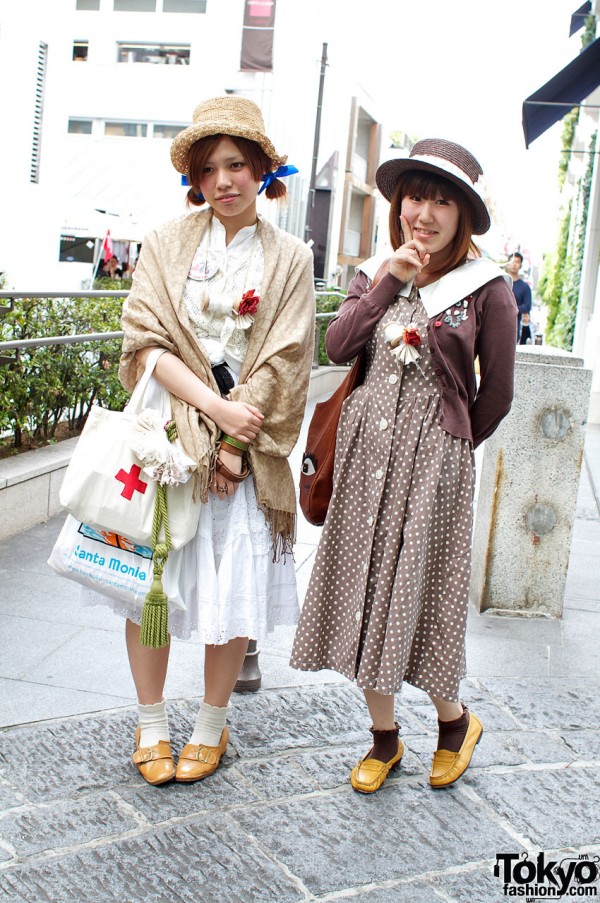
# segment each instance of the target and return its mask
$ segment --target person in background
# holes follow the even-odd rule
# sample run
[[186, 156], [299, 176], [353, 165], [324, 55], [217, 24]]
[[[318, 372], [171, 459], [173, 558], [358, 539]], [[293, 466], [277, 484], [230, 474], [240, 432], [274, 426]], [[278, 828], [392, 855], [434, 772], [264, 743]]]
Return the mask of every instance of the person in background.
[[[363, 690], [372, 723], [373, 745], [350, 773], [352, 788], [365, 794], [377, 791], [404, 753], [394, 710], [394, 696], [405, 681], [428, 693], [438, 717], [438, 740], [429, 781], [437, 789], [455, 782], [467, 768], [482, 733], [481, 721], [460, 701], [460, 683], [465, 674], [465, 638], [469, 588], [474, 479], [474, 448], [492, 434], [511, 407], [514, 379], [516, 306], [507, 275], [494, 263], [481, 259], [471, 236], [486, 233], [491, 221], [478, 184], [483, 171], [475, 158], [461, 146], [439, 138], [416, 142], [408, 158], [390, 160], [380, 166], [375, 177], [381, 194], [391, 202], [389, 222], [392, 257], [381, 267], [373, 258], [361, 264], [325, 337], [328, 356], [336, 363], [346, 362], [366, 351], [365, 381], [345, 401], [337, 430], [333, 491], [292, 651], [291, 666], [304, 670], [336, 669]], [[473, 368], [476, 356], [481, 364], [479, 385]]]
[[523, 314], [530, 314], [532, 303], [532, 299], [531, 290], [528, 284], [519, 276], [523, 263], [523, 256], [519, 251], [515, 251], [511, 256], [506, 266], [506, 270], [510, 275], [513, 281], [513, 291], [517, 304], [518, 310], [517, 333], [517, 343], [525, 344], [527, 342], [521, 342], [521, 325]]

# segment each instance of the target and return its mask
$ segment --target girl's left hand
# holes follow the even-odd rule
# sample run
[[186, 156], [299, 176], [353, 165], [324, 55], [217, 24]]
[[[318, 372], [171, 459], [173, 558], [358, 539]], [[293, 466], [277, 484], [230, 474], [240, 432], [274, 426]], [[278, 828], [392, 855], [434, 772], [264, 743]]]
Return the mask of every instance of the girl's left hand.
[[[227, 495], [233, 495], [237, 490], [240, 484], [227, 480], [220, 472], [216, 471], [209, 488], [211, 492], [223, 498]], [[220, 449], [219, 452], [219, 457], [225, 466], [233, 473], [237, 474], [241, 473], [243, 461], [242, 457]]]

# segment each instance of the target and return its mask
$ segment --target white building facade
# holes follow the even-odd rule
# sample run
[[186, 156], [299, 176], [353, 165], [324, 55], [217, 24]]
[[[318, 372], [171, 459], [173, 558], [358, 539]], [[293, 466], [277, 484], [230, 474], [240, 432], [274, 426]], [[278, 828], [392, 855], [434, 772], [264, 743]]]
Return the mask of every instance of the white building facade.
[[[145, 231], [185, 211], [185, 190], [169, 159], [171, 137], [190, 122], [195, 105], [206, 98], [232, 92], [255, 100], [263, 111], [267, 130], [280, 154], [285, 152], [301, 172], [288, 180], [290, 203], [286, 207], [264, 204], [260, 211], [290, 231], [303, 237], [312, 156], [322, 45], [317, 34], [311, 44], [293, 41], [298, 7], [287, 0], [278, 0], [275, 15], [272, 71], [245, 71], [240, 66], [244, 15], [262, 4], [238, 0], [34, 0], [23, 5], [0, 0], [0, 77], [5, 88], [0, 99], [0, 115], [7, 128], [0, 185], [4, 213], [0, 221], [0, 265], [9, 286], [20, 291], [61, 290], [72, 291], [89, 286], [105, 235], [109, 229], [118, 257], [134, 260]], [[374, 104], [336, 62], [327, 69], [319, 150], [319, 171], [335, 155], [339, 161], [332, 184], [323, 265], [323, 279], [329, 283], [371, 253], [374, 234], [374, 172], [379, 161], [379, 127]]]

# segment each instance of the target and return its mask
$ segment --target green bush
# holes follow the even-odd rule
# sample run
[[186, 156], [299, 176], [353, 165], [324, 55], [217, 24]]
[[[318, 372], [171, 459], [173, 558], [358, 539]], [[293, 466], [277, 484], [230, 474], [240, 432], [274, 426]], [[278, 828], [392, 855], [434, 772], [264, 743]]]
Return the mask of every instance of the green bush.
[[[65, 345], [54, 345], [14, 351], [14, 363], [2, 366], [0, 384], [0, 431], [11, 431], [14, 449], [22, 448], [25, 434], [34, 442], [53, 440], [59, 422], [66, 422], [70, 430], [75, 432], [81, 429], [92, 405], [96, 404], [121, 411], [128, 398], [117, 377], [121, 341], [117, 339]], [[0, 340], [9, 341], [91, 333], [115, 332], [120, 330], [122, 300], [112, 298], [90, 299], [55, 299], [34, 298], [15, 301], [13, 309], [0, 320]]]
[[[333, 292], [336, 294], [323, 294], [319, 292], [316, 293], [316, 309], [317, 313], [327, 313], [336, 312], [344, 299], [345, 295], [340, 289], [334, 286], [327, 289], [326, 292]], [[330, 363], [325, 347], [325, 336], [329, 321], [325, 320], [317, 320], [320, 325], [319, 346], [318, 360], [320, 365], [329, 365]]]

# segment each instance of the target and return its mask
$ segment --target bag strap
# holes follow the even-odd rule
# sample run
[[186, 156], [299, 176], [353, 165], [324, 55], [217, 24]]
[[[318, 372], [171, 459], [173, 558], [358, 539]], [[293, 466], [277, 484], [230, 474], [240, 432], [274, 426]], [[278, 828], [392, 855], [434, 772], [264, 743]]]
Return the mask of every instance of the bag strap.
[[133, 414], [137, 414], [141, 412], [144, 395], [159, 358], [168, 349], [162, 348], [154, 348], [148, 355], [144, 372], [136, 385], [128, 403], [124, 410], [128, 413]]

